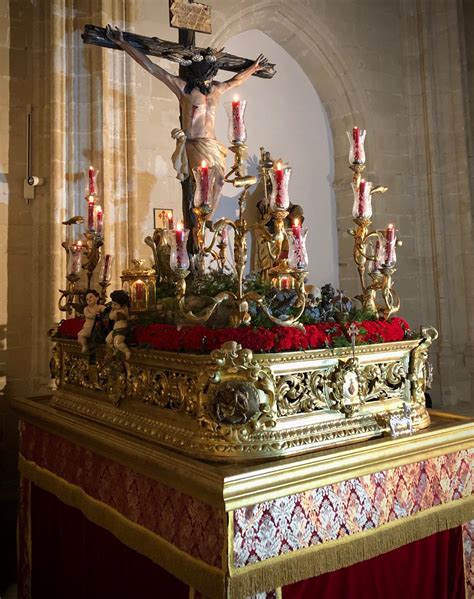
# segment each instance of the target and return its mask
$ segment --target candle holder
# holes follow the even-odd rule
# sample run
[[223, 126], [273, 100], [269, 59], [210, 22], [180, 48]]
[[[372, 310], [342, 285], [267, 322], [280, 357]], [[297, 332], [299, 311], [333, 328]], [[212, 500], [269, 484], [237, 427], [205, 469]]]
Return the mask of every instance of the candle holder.
[[365, 141], [366, 134], [366, 130], [360, 129], [357, 127], [353, 127], [351, 132], [346, 131], [350, 144], [349, 155], [349, 163], [352, 165], [364, 165], [366, 160], [364, 145]]
[[82, 312], [84, 302], [80, 301], [86, 290], [82, 290], [77, 287], [81, 277], [80, 275], [82, 267], [82, 241], [73, 243], [63, 242], [62, 245], [66, 252], [68, 265], [67, 269], [68, 273], [66, 276], [66, 288], [58, 290], [61, 294], [58, 303], [58, 309], [62, 312], [66, 312], [68, 316], [73, 314], [73, 312]]
[[226, 174], [224, 179], [225, 181], [234, 185], [234, 187], [248, 187], [255, 184], [257, 180], [256, 177], [247, 175], [246, 167], [247, 153], [247, 146], [243, 143], [236, 143], [229, 147], [229, 148], [234, 155], [234, 162], [230, 171]]
[[394, 314], [398, 312], [400, 308], [400, 298], [398, 292], [395, 290], [392, 277], [396, 270], [393, 266], [383, 265], [380, 271], [382, 277], [381, 286], [381, 290], [384, 302], [385, 305], [379, 311], [385, 319], [389, 319]]
[[352, 213], [353, 218], [372, 218], [372, 198], [371, 196], [373, 183], [360, 178], [358, 186], [352, 185], [354, 196], [353, 210]]
[[[353, 218], [357, 228], [347, 230], [354, 239], [353, 257], [358, 270], [359, 280], [362, 292], [356, 296], [365, 310], [387, 319], [400, 309], [400, 297], [394, 288], [393, 275], [396, 271], [394, 267], [396, 260], [395, 247], [403, 245], [401, 241], [397, 241], [395, 229], [390, 225], [385, 232], [380, 230], [370, 230], [372, 211], [371, 196], [375, 193], [384, 193], [388, 188], [379, 185], [375, 187], [371, 183], [361, 179], [361, 174], [366, 165], [359, 163], [354, 163], [349, 166], [353, 172], [352, 188], [354, 193]], [[356, 155], [351, 142], [350, 160]], [[382, 295], [383, 305], [377, 302], [378, 295]], [[370, 282], [366, 280], [366, 271], [368, 271]], [[363, 157], [365, 162], [365, 153], [359, 155]]]
[[216, 245], [219, 251], [216, 255], [216, 261], [218, 265], [218, 269], [220, 273], [223, 273], [225, 269], [227, 258], [228, 239], [227, 236], [227, 227], [224, 226], [221, 230], [219, 243]]
[[[81, 312], [85, 304], [84, 298], [87, 290], [91, 288], [92, 277], [101, 257], [101, 248], [104, 244], [103, 235], [103, 212], [102, 207], [96, 204], [97, 194], [96, 176], [98, 171], [91, 165], [86, 173], [87, 182], [85, 200], [87, 204], [87, 212], [86, 219], [82, 216], [75, 216], [63, 222], [64, 225], [69, 226], [85, 223], [86, 230], [82, 233], [83, 239], [73, 244], [66, 242], [62, 244], [68, 256], [68, 271], [66, 289], [60, 290], [59, 309], [67, 312], [68, 316], [74, 310]], [[99, 277], [99, 284], [102, 288], [101, 301], [105, 301], [106, 295], [106, 289], [110, 283], [110, 279], [104, 280], [101, 273]], [[81, 278], [81, 270], [86, 270], [87, 282], [85, 288], [79, 289], [78, 284]], [[70, 233], [66, 236], [70, 240]]]
[[82, 267], [86, 271], [87, 279], [87, 289], [91, 288], [91, 283], [92, 277], [101, 257], [101, 248], [104, 244], [103, 237], [94, 231], [87, 231], [83, 233], [85, 240], [85, 244], [83, 244], [83, 255], [85, 256], [86, 260]]
[[288, 190], [291, 173], [291, 168], [282, 164], [280, 160], [273, 169], [269, 170], [269, 174], [272, 185], [272, 189], [269, 202], [270, 202], [270, 209], [274, 212], [285, 210], [284, 211], [288, 210], [290, 202], [289, 197]]
[[308, 231], [307, 229], [302, 229], [300, 225], [296, 225], [291, 228], [286, 230], [286, 234], [289, 246], [288, 251], [288, 263], [289, 267], [295, 270], [306, 270], [309, 264], [306, 246], [306, 238]]
[[[176, 292], [179, 310], [186, 321], [193, 323], [205, 323], [210, 319], [222, 302], [226, 302], [230, 307], [229, 325], [235, 327], [250, 323], [249, 302], [254, 302], [274, 324], [303, 328], [298, 322], [305, 308], [306, 292], [304, 282], [308, 272], [289, 268], [287, 259], [280, 259], [281, 249], [286, 237], [284, 221], [288, 213], [283, 210], [276, 210], [272, 215], [275, 225], [275, 231], [273, 235], [266, 231], [275, 253], [276, 265], [272, 272], [280, 277], [287, 276], [290, 282], [288, 288], [294, 288], [297, 294], [296, 311], [291, 317], [279, 318], [273, 315], [264, 295], [251, 291], [244, 291], [244, 273], [247, 262], [247, 234], [252, 229], [247, 224], [243, 216], [245, 210], [249, 187], [256, 181], [255, 177], [241, 177], [237, 168], [232, 182], [236, 187], [244, 187], [238, 199], [238, 218], [234, 221], [224, 218], [213, 223], [205, 219], [205, 215], [200, 214], [200, 208], [194, 208], [198, 221], [197, 232], [200, 249], [198, 255], [204, 264], [204, 256], [210, 255], [218, 259], [222, 272], [226, 257], [227, 242], [222, 241], [223, 233], [229, 226], [234, 232], [233, 252], [234, 262], [233, 266], [236, 278], [236, 291], [223, 291], [212, 297], [207, 297], [208, 306], [196, 315], [186, 302], [186, 278], [189, 273], [188, 268], [174, 268], [176, 283]], [[204, 242], [204, 234], [206, 230], [211, 232], [212, 237], [207, 247]], [[172, 268], [176, 263], [173, 257], [175, 252], [172, 245], [171, 254]], [[214, 249], [214, 245], [220, 250], [219, 255]], [[174, 237], [171, 235], [171, 245]], [[216, 242], [220, 237], [220, 243]]]
[[58, 309], [62, 312], [66, 312], [68, 316], [73, 314], [73, 312], [82, 312], [84, 305], [80, 298], [84, 296], [84, 290], [80, 290], [76, 286], [80, 279], [80, 275], [70, 273], [66, 275], [66, 289], [60, 289], [59, 291], [61, 295], [58, 301]]
[[241, 100], [235, 95], [232, 102], [226, 102], [224, 105], [229, 118], [228, 119], [229, 126], [228, 129], [228, 137], [231, 144], [245, 144], [247, 137], [247, 133], [244, 118], [247, 102], [246, 100]]
[[171, 269], [174, 273], [181, 272], [187, 272], [190, 265], [187, 249], [188, 236], [190, 231], [181, 227], [167, 231], [167, 239], [170, 246], [170, 256], [169, 260]]
[[156, 275], [154, 269], [145, 267], [145, 261], [140, 259], [132, 259], [132, 267], [123, 271], [121, 277], [123, 290], [127, 292], [130, 298], [130, 305], [129, 309], [131, 314], [137, 314], [154, 310], [156, 307]]
[[194, 202], [194, 208], [201, 208], [209, 213], [212, 212], [212, 207], [215, 199], [212, 196], [212, 189], [213, 191], [216, 175], [216, 171], [214, 166], [208, 167], [204, 160], [202, 165], [192, 170], [193, 171], [195, 183]]

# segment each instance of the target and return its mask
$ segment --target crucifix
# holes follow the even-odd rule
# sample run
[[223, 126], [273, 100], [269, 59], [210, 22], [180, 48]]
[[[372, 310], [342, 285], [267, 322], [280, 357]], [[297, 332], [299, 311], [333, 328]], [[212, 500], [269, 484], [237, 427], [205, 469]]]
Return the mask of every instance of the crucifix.
[[[177, 97], [180, 107], [180, 127], [170, 132], [176, 141], [176, 149], [171, 158], [182, 186], [184, 226], [192, 230], [196, 222], [193, 210], [193, 183], [192, 172], [204, 162], [216, 171], [215, 183], [211, 192], [214, 212], [224, 183], [226, 147], [215, 139], [215, 117], [221, 94], [242, 84], [252, 76], [271, 78], [275, 73], [274, 65], [270, 63], [261, 55], [254, 61], [236, 56], [211, 48], [200, 48], [195, 46], [195, 31], [210, 31], [210, 20], [195, 17], [211, 15], [208, 6], [181, 0], [170, 0], [171, 26], [179, 26], [179, 43], [165, 41], [155, 37], [151, 38], [121, 31], [110, 26], [106, 29], [86, 24], [82, 37], [85, 42], [109, 48], [123, 50], [152, 75], [165, 84]], [[149, 59], [148, 55], [157, 56], [180, 64], [179, 75], [175, 76]], [[222, 82], [213, 81], [219, 70], [227, 70], [237, 73], [232, 78]], [[191, 244], [190, 253], [195, 254], [195, 247]]]

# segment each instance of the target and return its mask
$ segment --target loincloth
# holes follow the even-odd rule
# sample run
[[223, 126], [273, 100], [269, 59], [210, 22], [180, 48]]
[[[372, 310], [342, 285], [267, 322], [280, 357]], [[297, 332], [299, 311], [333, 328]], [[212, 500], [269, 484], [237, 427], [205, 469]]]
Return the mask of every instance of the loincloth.
[[190, 175], [189, 160], [187, 152], [187, 148], [192, 147], [194, 152], [197, 156], [196, 164], [191, 165], [195, 168], [200, 165], [204, 159], [209, 167], [215, 166], [225, 172], [225, 159], [227, 155], [227, 148], [217, 140], [205, 138], [188, 139], [183, 131], [179, 129], [174, 129], [171, 133], [172, 137], [176, 140], [176, 148], [172, 156], [173, 165], [177, 173], [177, 178], [182, 181]]

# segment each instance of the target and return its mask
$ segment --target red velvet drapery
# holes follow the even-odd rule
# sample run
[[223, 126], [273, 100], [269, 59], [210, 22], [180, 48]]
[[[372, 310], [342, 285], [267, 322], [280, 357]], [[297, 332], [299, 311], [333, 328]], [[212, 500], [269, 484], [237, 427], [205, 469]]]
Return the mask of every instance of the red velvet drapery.
[[[31, 484], [31, 594], [33, 599], [102, 599], [110, 597], [117, 599], [157, 599], [162, 598], [189, 599], [189, 587], [147, 558], [125, 546], [109, 532], [87, 520], [80, 510], [67, 506], [50, 493]], [[283, 599], [393, 599], [403, 597], [410, 599], [465, 599], [461, 526], [431, 536], [361, 563], [287, 586], [282, 589]]]

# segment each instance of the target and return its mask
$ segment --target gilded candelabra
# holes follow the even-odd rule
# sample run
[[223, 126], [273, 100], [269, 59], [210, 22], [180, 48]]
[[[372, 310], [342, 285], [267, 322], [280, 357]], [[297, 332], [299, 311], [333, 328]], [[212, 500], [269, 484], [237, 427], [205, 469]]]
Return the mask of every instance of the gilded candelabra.
[[[91, 287], [92, 277], [101, 257], [101, 249], [104, 243], [103, 236], [103, 212], [101, 206], [96, 204], [96, 170], [90, 165], [88, 172], [88, 186], [85, 198], [87, 205], [87, 218], [80, 216], [75, 216], [61, 223], [69, 227], [86, 222], [86, 229], [83, 233], [83, 238], [73, 242], [66, 241], [61, 244], [66, 252], [68, 264], [68, 273], [66, 277], [66, 288], [60, 291], [61, 295], [58, 304], [59, 310], [71, 315], [73, 311], [82, 312], [85, 304], [85, 294]], [[99, 281], [101, 288], [101, 300], [105, 302], [106, 296], [106, 290], [110, 283], [112, 257], [108, 254]], [[86, 288], [78, 287], [82, 270], [86, 270], [87, 282]]]
[[[383, 186], [374, 186], [362, 178], [362, 173], [365, 168], [365, 154], [363, 146], [366, 132], [354, 127], [352, 133], [347, 133], [351, 144], [349, 156], [350, 167], [353, 172], [352, 185], [354, 196], [353, 217], [357, 228], [347, 230], [354, 238], [353, 256], [357, 267], [362, 293], [355, 298], [361, 302], [363, 309], [387, 319], [398, 311], [400, 307], [400, 298], [394, 287], [393, 275], [396, 271], [396, 246], [401, 246], [402, 242], [396, 239], [396, 232], [393, 225], [388, 225], [387, 230], [369, 230], [372, 223], [372, 196], [377, 193], [384, 193], [388, 189]], [[369, 271], [370, 283], [367, 282], [366, 276], [367, 266]], [[377, 295], [382, 296], [383, 304], [377, 302]]]
[[[249, 302], [254, 302], [267, 316], [271, 321], [282, 326], [299, 326], [298, 321], [304, 311], [306, 294], [304, 282], [308, 272], [303, 268], [289, 268], [287, 260], [279, 260], [283, 244], [287, 238], [284, 221], [289, 212], [283, 207], [276, 206], [271, 213], [275, 226], [273, 236], [266, 229], [261, 233], [268, 237], [269, 248], [275, 260], [274, 272], [289, 274], [293, 282], [292, 286], [297, 293], [296, 314], [286, 318], [274, 316], [264, 296], [254, 291], [245, 291], [244, 274], [248, 256], [247, 235], [251, 230], [257, 230], [256, 226], [249, 227], [244, 216], [250, 186], [258, 182], [256, 177], [247, 175], [245, 171], [245, 159], [248, 147], [243, 143], [234, 143], [230, 148], [234, 155], [234, 163], [224, 180], [243, 190], [238, 197], [238, 215], [235, 221], [224, 217], [213, 223], [208, 217], [212, 210], [207, 204], [203, 203], [193, 208], [197, 218], [196, 235], [198, 247], [198, 274], [204, 272], [205, 256], [211, 256], [217, 261], [219, 271], [223, 272], [226, 261], [227, 241], [227, 228], [233, 230], [233, 266], [236, 277], [236, 291], [223, 291], [212, 297], [208, 297], [208, 306], [197, 314], [190, 308], [186, 299], [186, 279], [189, 274], [188, 264], [184, 256], [178, 261], [173, 257], [174, 270], [176, 278], [176, 292], [179, 309], [187, 321], [197, 323], [207, 322], [224, 301], [231, 305], [230, 326], [237, 326], [250, 323]], [[206, 231], [213, 235], [206, 246]], [[180, 251], [175, 247], [171, 251], [172, 257]], [[177, 230], [174, 235], [182, 235]], [[185, 241], [179, 240], [183, 247]], [[174, 247], [177, 242], [172, 238]]]

